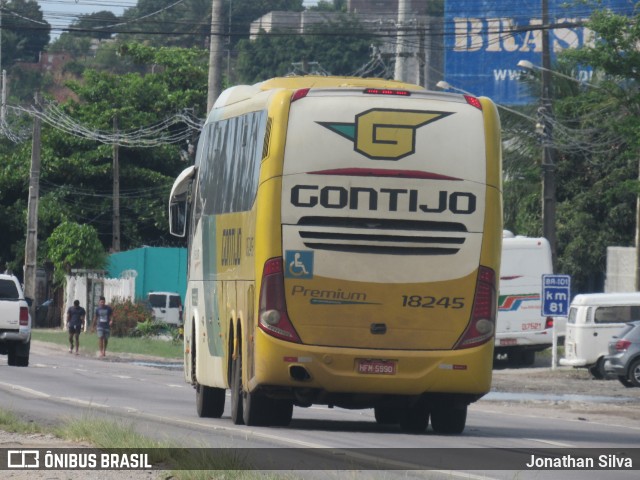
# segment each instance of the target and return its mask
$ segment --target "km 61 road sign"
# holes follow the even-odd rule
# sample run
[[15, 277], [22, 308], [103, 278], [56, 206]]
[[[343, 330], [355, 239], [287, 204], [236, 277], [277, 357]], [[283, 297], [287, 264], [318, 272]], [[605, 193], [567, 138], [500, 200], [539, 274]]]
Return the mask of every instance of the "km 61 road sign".
[[542, 297], [543, 301], [542, 316], [557, 316], [564, 317], [568, 316], [569, 303], [570, 297], [570, 275], [552, 275], [548, 274], [542, 276]]

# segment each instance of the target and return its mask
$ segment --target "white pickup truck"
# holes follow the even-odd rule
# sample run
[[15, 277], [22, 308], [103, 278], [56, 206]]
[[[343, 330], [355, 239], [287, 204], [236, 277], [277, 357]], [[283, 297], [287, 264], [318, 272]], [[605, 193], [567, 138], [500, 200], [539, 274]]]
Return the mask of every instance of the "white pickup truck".
[[31, 317], [29, 311], [30, 299], [25, 298], [21, 285], [15, 276], [6, 274], [0, 274], [0, 354], [8, 355], [8, 366], [28, 367], [31, 336]]

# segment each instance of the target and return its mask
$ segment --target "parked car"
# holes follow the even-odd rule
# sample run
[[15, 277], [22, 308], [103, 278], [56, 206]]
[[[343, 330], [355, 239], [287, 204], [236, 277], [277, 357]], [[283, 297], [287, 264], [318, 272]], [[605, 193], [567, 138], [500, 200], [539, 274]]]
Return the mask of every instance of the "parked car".
[[575, 296], [570, 306], [566, 332], [564, 357], [559, 360], [560, 365], [581, 368], [588, 368], [594, 378], [603, 379], [606, 374], [604, 367], [604, 358], [608, 353], [608, 345], [611, 338], [619, 335], [627, 323], [640, 319], [640, 291], [629, 293], [604, 293], [580, 294]]
[[7, 355], [7, 362], [9, 366], [27, 367], [29, 363], [32, 321], [29, 311], [33, 300], [25, 296], [21, 285], [15, 276], [8, 274], [0, 274], [0, 355]]
[[182, 301], [179, 293], [173, 292], [150, 292], [147, 299], [150, 306], [151, 306], [153, 315], [156, 320], [164, 322], [170, 325], [181, 326], [183, 322], [182, 319]]
[[606, 372], [616, 376], [622, 384], [628, 387], [640, 387], [640, 320], [629, 322], [619, 334], [613, 337], [609, 344], [609, 355], [606, 356], [604, 366]]

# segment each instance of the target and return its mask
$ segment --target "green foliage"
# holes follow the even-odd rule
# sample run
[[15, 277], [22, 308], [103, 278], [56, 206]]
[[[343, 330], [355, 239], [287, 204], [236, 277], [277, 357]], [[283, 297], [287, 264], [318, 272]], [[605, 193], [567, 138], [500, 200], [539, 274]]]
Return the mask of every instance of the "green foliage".
[[[104, 47], [122, 64], [127, 63], [134, 70], [122, 75], [86, 68], [80, 60], [75, 63], [74, 72], [82, 72], [82, 78], [69, 84], [77, 97], [60, 106], [62, 112], [88, 131], [110, 133], [114, 128], [114, 118], [118, 119], [119, 130], [131, 132], [159, 123], [188, 109], [197, 117], [204, 117], [206, 106], [207, 72], [207, 54], [205, 50], [169, 48], [154, 49], [140, 44], [122, 48]], [[45, 261], [48, 254], [45, 241], [60, 224], [66, 222], [79, 225], [89, 224], [97, 233], [103, 251], [111, 247], [113, 223], [113, 145], [78, 137], [49, 124], [42, 123], [40, 193], [38, 234], [40, 242], [40, 261]], [[143, 245], [183, 245], [168, 233], [166, 203], [174, 179], [185, 166], [180, 153], [188, 150], [188, 144], [177, 145], [160, 143], [143, 148], [119, 147], [121, 249], [125, 250]], [[15, 271], [21, 271], [23, 263], [29, 171], [31, 160], [31, 142], [13, 144], [5, 139], [0, 145], [3, 167], [0, 171], [0, 227], [3, 233], [0, 243], [0, 262], [10, 262]], [[55, 276], [59, 282], [68, 268], [92, 268], [87, 261], [57, 253], [60, 270]], [[185, 130], [185, 124], [177, 124], [167, 129], [168, 137], [176, 130]], [[191, 143], [196, 144], [198, 131], [194, 128]], [[28, 131], [32, 129], [32, 119], [25, 126]]]
[[326, 0], [319, 0], [315, 6], [308, 7], [310, 11], [319, 11], [332, 12], [337, 11], [346, 12], [347, 8], [347, 4], [346, 0], [334, 0], [330, 1]]
[[[39, 54], [49, 42], [50, 25], [44, 20], [44, 16], [40, 6], [35, 0], [11, 0], [3, 4], [3, 9], [14, 13], [10, 15], [4, 14], [2, 20], [2, 41], [1, 45], [2, 51], [2, 69], [19, 60], [37, 62]], [[33, 29], [34, 22], [43, 28]]]
[[65, 221], [55, 228], [46, 242], [48, 259], [53, 263], [55, 270], [54, 278], [57, 284], [62, 282], [65, 274], [70, 273], [71, 269], [103, 269], [106, 264], [106, 253], [98, 237], [96, 230], [91, 226]]
[[[238, 46], [239, 52], [236, 68], [241, 82], [252, 83], [278, 76], [286, 75], [294, 70], [294, 64], [301, 64], [296, 73], [314, 73], [313, 68], [319, 68], [322, 73], [327, 72], [334, 75], [352, 75], [369, 62], [372, 52], [372, 47], [380, 43], [355, 17], [340, 15], [337, 20], [310, 27], [308, 35], [300, 36], [281, 31], [275, 30], [270, 34], [260, 33], [255, 41], [242, 40]], [[370, 72], [369, 75], [374, 76], [383, 72]]]
[[9, 83], [10, 103], [21, 103], [25, 101], [32, 101], [34, 92], [39, 90], [48, 88], [54, 85], [53, 79], [50, 74], [43, 74], [42, 72], [24, 68], [16, 64], [11, 70], [11, 74], [8, 78]]
[[[122, 353], [128, 356], [132, 354], [139, 355], [145, 355], [163, 358], [169, 360], [181, 360], [183, 355], [183, 346], [181, 341], [167, 341], [164, 339], [149, 337], [113, 337], [109, 342], [108, 351], [114, 354]], [[58, 329], [38, 329], [32, 330], [32, 340], [53, 343], [61, 346], [61, 348], [68, 349], [68, 334], [66, 330]], [[97, 336], [92, 330], [81, 334], [80, 347], [81, 354], [96, 355], [99, 347]]]
[[118, 18], [112, 11], [101, 11], [93, 13], [79, 16], [70, 26], [72, 30], [70, 34], [77, 37], [86, 37], [100, 39], [108, 39], [112, 37], [113, 26], [119, 22]]
[[155, 337], [163, 334], [168, 331], [168, 325], [165, 323], [151, 319], [143, 322], [139, 322], [134, 329], [130, 332], [130, 336], [137, 337]]
[[[594, 31], [598, 40], [592, 45], [564, 51], [551, 69], [571, 77], [578, 68], [591, 67], [594, 73], [590, 85], [585, 85], [556, 75], [552, 75], [553, 109], [553, 144], [555, 152], [557, 216], [556, 221], [558, 254], [555, 271], [572, 275], [573, 293], [603, 291], [608, 246], [630, 246], [634, 244], [636, 199], [638, 194], [638, 160], [640, 154], [640, 100], [637, 65], [640, 60], [637, 45], [640, 40], [639, 15], [631, 19], [604, 11], [595, 11], [587, 26]], [[516, 145], [515, 152], [505, 148], [505, 227], [519, 234], [541, 235], [540, 167], [541, 147], [533, 138], [519, 136], [509, 144]], [[539, 94], [538, 83], [532, 82], [534, 96]], [[532, 160], [528, 165], [520, 160], [519, 154]]]
[[65, 52], [75, 58], [82, 58], [82, 56], [89, 54], [91, 43], [91, 38], [84, 36], [80, 37], [72, 35], [70, 32], [63, 32], [56, 40], [47, 47], [47, 51], [54, 53], [63, 53]]
[[113, 298], [110, 304], [113, 311], [113, 324], [111, 328], [112, 335], [117, 337], [132, 336], [146, 336], [139, 333], [143, 332], [148, 332], [153, 321], [152, 317], [152, 313], [147, 303], [142, 301], [138, 301], [134, 302], [129, 299]]

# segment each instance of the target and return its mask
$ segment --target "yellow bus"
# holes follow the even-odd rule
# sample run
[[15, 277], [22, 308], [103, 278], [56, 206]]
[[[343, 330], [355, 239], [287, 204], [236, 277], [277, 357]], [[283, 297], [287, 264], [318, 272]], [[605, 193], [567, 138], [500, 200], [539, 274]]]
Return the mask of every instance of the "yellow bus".
[[304, 76], [271, 79], [251, 86], [236, 86], [223, 91], [209, 114], [199, 139], [195, 163], [178, 175], [169, 198], [170, 233], [188, 238], [188, 276], [184, 312], [184, 371], [186, 381], [195, 386], [197, 414], [202, 417], [222, 417], [229, 388], [233, 423], [250, 425], [288, 425], [295, 406], [327, 405], [351, 409], [373, 408], [377, 423], [398, 424], [404, 431], [421, 432], [429, 427], [444, 434], [464, 431], [468, 405], [490, 391], [502, 231], [500, 123], [495, 106], [489, 99], [426, 90], [420, 86], [380, 79]]

